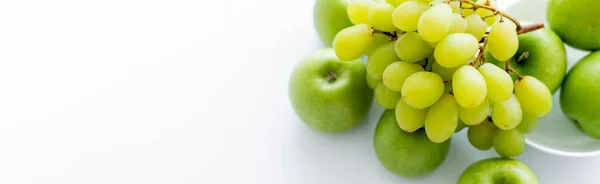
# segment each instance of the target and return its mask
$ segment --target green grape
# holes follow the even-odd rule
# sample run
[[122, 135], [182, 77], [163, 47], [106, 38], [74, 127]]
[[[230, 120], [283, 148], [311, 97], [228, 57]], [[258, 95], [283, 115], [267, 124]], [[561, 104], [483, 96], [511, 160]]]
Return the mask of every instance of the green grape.
[[450, 6], [453, 12], [453, 13], [457, 13], [460, 14], [461, 12], [460, 1], [453, 1], [447, 4], [451, 5]]
[[417, 30], [417, 24], [420, 17], [423, 12], [429, 9], [429, 4], [425, 2], [421, 1], [409, 1], [399, 5], [392, 14], [392, 21], [395, 27], [401, 30], [409, 32], [413, 32]]
[[432, 72], [421, 71], [411, 75], [405, 80], [401, 90], [402, 98], [408, 104], [413, 107], [418, 109], [422, 109], [428, 107], [432, 105], [443, 95], [444, 89], [444, 83], [439, 75]]
[[384, 108], [389, 109], [393, 109], [397, 106], [396, 105], [401, 98], [401, 94], [386, 87], [383, 83], [379, 83], [376, 87], [374, 92], [375, 94], [375, 98], [377, 103]]
[[471, 125], [476, 125], [484, 121], [487, 117], [489, 113], [490, 106], [488, 101], [486, 98], [479, 106], [472, 108], [465, 108], [461, 106], [459, 106], [459, 117], [461, 121], [468, 125], [473, 126]]
[[[432, 68], [432, 70], [431, 71], [441, 76], [441, 77], [444, 81], [448, 81], [451, 80], [455, 72], [459, 67], [451, 68], [446, 68], [442, 66], [437, 62], [433, 61]], [[452, 83], [447, 83], [450, 84]]]
[[481, 40], [485, 34], [487, 30], [488, 25], [481, 19], [481, 17], [476, 14], [474, 14], [467, 17], [466, 16], [467, 26], [468, 24], [466, 31], [465, 29], [465, 33], [467, 33], [473, 35], [477, 40]]
[[471, 9], [474, 7], [471, 5], [466, 3], [462, 3], [462, 6], [461, 6], [463, 10], [462, 11], [462, 15], [466, 17], [467, 17], [475, 13], [474, 9]]
[[464, 129], [465, 128], [469, 126], [465, 124], [459, 119], [458, 122], [457, 129], [456, 127], [455, 133], [457, 133]]
[[377, 85], [381, 82], [382, 82], [382, 79], [375, 79], [369, 75], [366, 75], [366, 80], [368, 85], [371, 89], [375, 89]]
[[369, 0], [353, 0], [348, 3], [347, 8], [347, 13], [350, 20], [353, 24], [367, 24], [368, 18], [368, 12], [370, 8], [374, 3], [373, 1]]
[[516, 52], [518, 48], [519, 44], [518, 40], [517, 33], [512, 22], [508, 21], [498, 22], [492, 25], [488, 38], [487, 48], [492, 56], [500, 61], [508, 61]]
[[415, 73], [420, 71], [424, 71], [423, 67], [417, 64], [404, 62], [395, 62], [389, 65], [388, 65], [383, 74], [383, 83], [390, 89], [394, 91], [401, 91], [404, 81], [411, 75]]
[[444, 0], [417, 0], [419, 1], [428, 2], [430, 6], [433, 6], [437, 4], [444, 3]]
[[438, 43], [436, 47], [434, 52], [434, 56], [437, 62], [442, 66], [448, 68], [452, 68], [457, 67], [463, 65], [476, 54], [479, 48], [479, 44], [475, 37], [469, 34], [465, 33], [455, 33], [449, 35], [444, 39]]
[[450, 28], [448, 34], [457, 33], [462, 33], [466, 30], [468, 25], [466, 20], [458, 13], [454, 13], [452, 16], [452, 23]]
[[474, 108], [478, 106], [483, 103], [486, 98], [487, 92], [486, 82], [482, 75], [472, 66], [465, 65], [456, 70], [454, 74], [452, 79], [453, 87], [453, 92], [458, 104], [465, 108]]
[[470, 143], [476, 148], [480, 150], [488, 150], [492, 148], [494, 135], [497, 130], [497, 129], [494, 124], [486, 120], [485, 121], [477, 125], [471, 126], [468, 128], [467, 137]]
[[510, 130], [500, 130], [495, 133], [493, 140], [493, 145], [496, 151], [500, 156], [509, 158], [510, 157], [514, 157], [519, 155], [524, 152], [525, 146], [524, 135], [515, 129]]
[[396, 53], [401, 60], [408, 62], [416, 62], [422, 60], [426, 58], [432, 54], [434, 49], [428, 46], [427, 42], [424, 41], [420, 38], [418, 33], [414, 32], [407, 32], [398, 38], [395, 44], [395, 49]]
[[513, 89], [514, 85], [510, 76], [506, 71], [493, 64], [489, 63], [484, 63], [486, 64], [481, 65], [478, 70], [484, 78], [486, 82], [488, 90], [488, 98], [492, 100], [501, 102], [506, 100], [512, 96]]
[[410, 0], [385, 0], [385, 1], [394, 7], [400, 6], [399, 5], [404, 3], [405, 2]]
[[368, 24], [378, 30], [382, 31], [391, 32], [396, 30], [396, 27], [393, 25], [392, 20], [392, 12], [394, 11], [394, 7], [391, 5], [382, 1], [371, 6], [369, 10], [368, 11]]
[[380, 34], [372, 34], [373, 36], [373, 40], [365, 52], [365, 55], [369, 56], [380, 46], [386, 43], [390, 42], [390, 37], [386, 36], [388, 35]]
[[373, 37], [371, 33], [370, 29], [367, 25], [363, 24], [359, 24], [344, 29], [337, 33], [333, 41], [333, 47], [337, 56], [341, 60], [348, 61], [357, 59], [364, 54], [367, 49], [369, 45], [373, 41]]
[[[487, 17], [484, 21], [490, 26], [495, 23], [498, 19], [499, 17], [498, 15], [494, 15], [494, 12], [490, 10], [483, 8], [479, 8], [475, 11], [475, 15], [476, 14], [483, 18], [483, 17]], [[497, 8], [496, 4], [494, 0], [478, 0], [476, 3], [476, 4], [485, 5], [495, 8]], [[489, 1], [489, 4], [486, 4], [486, 1]]]
[[522, 119], [522, 112], [521, 105], [518, 99], [513, 94], [508, 100], [501, 102], [494, 102], [492, 105], [492, 112], [491, 114], [492, 120], [497, 127], [503, 130], [508, 130], [513, 129], [518, 126]]
[[448, 33], [450, 29], [452, 21], [452, 9], [448, 4], [444, 3], [440, 3], [433, 6], [424, 12], [419, 19], [417, 27], [420, 37], [424, 40], [428, 42], [437, 42], [443, 39]]
[[396, 54], [394, 48], [394, 42], [388, 42], [380, 46], [369, 56], [367, 64], [367, 74], [370, 75], [373, 79], [380, 80], [382, 79], [383, 72], [388, 65], [394, 62], [399, 61], [399, 59]]
[[428, 109], [427, 108], [423, 109], [418, 109], [414, 108], [407, 104], [401, 99], [397, 103], [395, 111], [396, 119], [398, 124], [401, 129], [407, 132], [413, 132], [419, 129], [424, 126], [425, 118], [426, 113]]
[[454, 133], [457, 128], [458, 124], [458, 106], [453, 96], [448, 94], [444, 94], [439, 100], [439, 101], [429, 107], [426, 114], [424, 125], [428, 138], [433, 142], [437, 143], [441, 143], [449, 139]]
[[438, 42], [427, 42], [428, 46], [434, 49], [436, 48]]
[[515, 84], [515, 95], [519, 100], [524, 111], [531, 112], [532, 116], [540, 117], [545, 116], [551, 112], [552, 106], [552, 95], [546, 85], [534, 77], [530, 76], [526, 76], [519, 80]]
[[523, 111], [523, 117], [517, 128], [521, 133], [525, 134], [530, 132], [534, 130], [537, 126], [538, 122], [538, 118], [530, 113], [525, 111]]

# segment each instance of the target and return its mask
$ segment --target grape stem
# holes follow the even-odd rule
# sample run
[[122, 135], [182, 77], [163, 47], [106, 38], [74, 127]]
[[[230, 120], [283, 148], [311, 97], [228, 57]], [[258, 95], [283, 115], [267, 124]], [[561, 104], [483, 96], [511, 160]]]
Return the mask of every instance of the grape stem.
[[494, 12], [494, 14], [483, 17], [482, 16], [482, 20], [486, 20], [485, 19], [493, 17], [498, 15], [499, 13], [499, 11], [495, 11], [497, 12]]
[[469, 5], [473, 6], [474, 9], [481, 8], [487, 9], [491, 11], [497, 12], [503, 17], [505, 17], [514, 22], [517, 28], [517, 30], [521, 30], [522, 27], [521, 26], [519, 22], [513, 17], [507, 14], [492, 7], [486, 5], [476, 4], [477, 3], [470, 1], [472, 0], [453, 0], [455, 1], [459, 1], [463, 3], [469, 4]]
[[505, 61], [505, 64], [506, 72], [511, 72], [515, 74], [516, 76], [517, 74], [518, 79], [521, 80], [523, 79], [523, 76], [521, 75], [515, 70], [511, 68], [510, 69], [509, 61]]
[[535, 23], [530, 25], [523, 26], [520, 30], [517, 31], [517, 34], [522, 34], [537, 30], [538, 29], [544, 28], [545, 27], [544, 23], [540, 22], [539, 23]]
[[480, 64], [481, 64], [485, 63], [485, 58], [483, 57], [484, 55], [485, 48], [487, 44], [487, 37], [486, 35], [483, 39], [483, 45], [479, 45], [479, 53], [476, 58], [470, 65], [474, 67], [480, 61], [481, 61]]
[[374, 35], [375, 33], [379, 34], [383, 34], [391, 38], [389, 39], [391, 40], [396, 40], [398, 36], [399, 35], [395, 32], [388, 32], [377, 30], [373, 28], [372, 27], [371, 31]]
[[452, 80], [446, 80], [448, 81], [444, 81], [443, 80], [444, 84], [452, 82]]

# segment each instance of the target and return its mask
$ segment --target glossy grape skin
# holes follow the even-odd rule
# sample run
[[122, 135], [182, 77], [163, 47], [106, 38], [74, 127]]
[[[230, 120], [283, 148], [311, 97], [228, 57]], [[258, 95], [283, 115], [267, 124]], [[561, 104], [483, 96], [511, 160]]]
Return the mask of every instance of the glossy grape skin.
[[429, 9], [429, 4], [425, 2], [421, 1], [409, 1], [399, 5], [392, 14], [392, 21], [395, 27], [403, 31], [409, 32], [413, 32], [417, 30], [418, 21], [423, 12]]
[[425, 118], [428, 108], [422, 109], [418, 109], [414, 108], [407, 104], [401, 99], [397, 103], [395, 111], [397, 122], [401, 129], [407, 132], [413, 132], [419, 129], [424, 126]]
[[433, 6], [424, 12], [419, 19], [417, 27], [418, 32], [422, 39], [428, 42], [437, 42], [443, 39], [448, 33], [450, 29], [452, 21], [452, 9], [448, 4], [444, 3], [440, 3]]
[[522, 134], [526, 134], [531, 132], [537, 128], [538, 120], [538, 118], [530, 113], [523, 111], [523, 117], [517, 128]]
[[397, 55], [394, 49], [394, 42], [390, 42], [383, 44], [376, 49], [368, 58], [367, 67], [367, 74], [371, 76], [374, 80], [381, 80], [384, 71], [388, 65], [392, 63], [400, 60]]
[[483, 122], [477, 125], [471, 126], [468, 128], [467, 137], [470, 143], [476, 148], [480, 150], [488, 150], [492, 148], [493, 144], [493, 140], [495, 132], [498, 130], [494, 124], [486, 120], [486, 121]]
[[387, 3], [383, 2], [373, 4], [368, 11], [368, 24], [377, 30], [389, 32], [395, 31], [396, 29], [392, 22], [392, 14], [394, 10], [393, 6]]
[[515, 94], [521, 104], [524, 111], [531, 112], [531, 114], [537, 117], [541, 117], [549, 114], [552, 108], [552, 94], [548, 89], [545, 84], [533, 77], [529, 76], [526, 76], [519, 80], [515, 84]]
[[451, 68], [447, 68], [442, 66], [438, 63], [434, 61], [431, 62], [433, 62], [431, 71], [441, 76], [444, 81], [448, 81], [451, 80], [455, 72], [459, 67]]
[[487, 97], [492, 100], [501, 102], [506, 100], [512, 96], [514, 85], [510, 76], [506, 71], [493, 64], [489, 63], [485, 63], [478, 68], [478, 70], [485, 79], [488, 90]]
[[371, 75], [366, 75], [366, 80], [369, 87], [369, 88], [374, 89], [375, 89], [377, 85], [381, 82], [383, 81], [381, 79], [377, 80], [379, 79], [375, 79], [371, 77], [369, 76]]
[[405, 80], [411, 75], [415, 73], [420, 71], [424, 71], [423, 67], [417, 64], [405, 62], [395, 62], [391, 64], [385, 69], [385, 70], [383, 74], [383, 83], [390, 89], [394, 91], [401, 91], [403, 85]]
[[425, 120], [424, 126], [428, 137], [431, 141], [437, 143], [441, 143], [449, 139], [454, 133], [458, 125], [458, 106], [456, 102], [452, 96], [448, 94], [444, 94], [439, 101], [432, 105], [428, 110], [426, 115]]
[[457, 33], [464, 33], [468, 27], [467, 20], [464, 18], [458, 13], [454, 13], [452, 16], [452, 24], [448, 32], [448, 34]]
[[469, 34], [465, 33], [455, 33], [449, 35], [437, 44], [436, 48], [434, 52], [434, 56], [437, 62], [442, 66], [448, 68], [452, 68], [457, 67], [463, 65], [470, 59], [474, 57], [475, 53], [477, 53], [479, 46], [478, 42], [475, 37]]
[[476, 14], [474, 14], [467, 17], [466, 18], [467, 24], [467, 28], [464, 32], [472, 35], [478, 40], [481, 40], [485, 34], [487, 30], [488, 25], [481, 19], [481, 17]]
[[473, 108], [479, 106], [485, 100], [487, 95], [487, 91], [486, 82], [482, 75], [473, 67], [469, 65], [466, 65], [459, 68], [454, 74], [452, 79], [453, 91], [455, 97], [459, 105], [465, 108]]
[[518, 37], [513, 23], [509, 21], [505, 21], [503, 22], [498, 22], [492, 25], [488, 38], [487, 48], [493, 57], [500, 61], [508, 61], [517, 51], [519, 44]]
[[434, 49], [428, 46], [427, 42], [424, 41], [420, 38], [418, 33], [414, 32], [407, 32], [398, 38], [395, 44], [395, 51], [398, 56], [402, 61], [411, 62], [416, 62], [422, 60], [426, 58], [432, 54]]
[[368, 47], [372, 43], [373, 39], [370, 29], [367, 25], [363, 24], [359, 24], [344, 29], [339, 32], [335, 37], [333, 41], [333, 47], [337, 56], [340, 60], [349, 61], [357, 59], [364, 54]]
[[514, 94], [508, 100], [501, 102], [494, 102], [492, 105], [492, 111], [491, 115], [493, 123], [499, 128], [503, 130], [508, 130], [513, 129], [518, 126], [522, 119], [522, 112], [521, 105], [519, 101]]
[[394, 109], [401, 98], [401, 94], [386, 87], [383, 83], [379, 83], [376, 87], [374, 92], [375, 94], [375, 99], [377, 103], [378, 104], [384, 108], [389, 109]]
[[[484, 8], [480, 8], [476, 10], [475, 13], [476, 14], [483, 18], [484, 17], [488, 17], [484, 20], [488, 26], [491, 26], [492, 25], [498, 20], [499, 16], [497, 15], [491, 16], [495, 13], [492, 11]], [[479, 0], [475, 3], [477, 4], [489, 6], [495, 8], [497, 8], [495, 0], [489, 0], [489, 4], [485, 4], [487, 0]]]
[[461, 106], [459, 106], [459, 117], [461, 121], [470, 126], [476, 125], [484, 121], [487, 117], [489, 113], [490, 105], [489, 106], [489, 102], [486, 98], [479, 106], [472, 108], [465, 108]]
[[367, 24], [368, 22], [369, 10], [374, 4], [374, 2], [369, 0], [353, 0], [348, 3], [347, 8], [347, 13], [350, 20], [354, 25], [359, 24]]
[[525, 147], [525, 143], [523, 134], [516, 129], [510, 130], [500, 130], [495, 133], [493, 140], [493, 145], [496, 151], [500, 156], [505, 157], [509, 157], [507, 158], [514, 157], [519, 155], [524, 152]]
[[418, 109], [422, 109], [430, 106], [434, 104], [442, 95], [444, 91], [444, 85], [443, 81], [439, 75], [431, 72], [422, 71], [413, 74], [406, 79], [401, 90], [402, 98], [406, 103], [413, 107]]

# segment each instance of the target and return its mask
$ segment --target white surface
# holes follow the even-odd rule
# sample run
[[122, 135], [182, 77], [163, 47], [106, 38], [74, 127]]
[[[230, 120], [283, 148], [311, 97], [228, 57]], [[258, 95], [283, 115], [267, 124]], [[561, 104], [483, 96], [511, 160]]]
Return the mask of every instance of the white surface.
[[[341, 135], [326, 135], [314, 132], [303, 125], [294, 114], [287, 99], [287, 81], [295, 62], [320, 46], [312, 25], [312, 1], [290, 1], [268, 0], [263, 1], [125, 0], [86, 1], [68, 0], [44, 1], [21, 0], [0, 2], [0, 174], [0, 184], [97, 184], [228, 183], [356, 184], [371, 183], [453, 183], [468, 164], [495, 155], [493, 151], [479, 152], [469, 145], [463, 133], [453, 139], [449, 157], [437, 171], [417, 179], [406, 179], [392, 175], [380, 166], [372, 149], [372, 134], [379, 109], [374, 108], [368, 122], [351, 132]], [[600, 158], [575, 159], [549, 155], [528, 147], [525, 153], [517, 158], [531, 166], [543, 184], [562, 183], [599, 183]]]

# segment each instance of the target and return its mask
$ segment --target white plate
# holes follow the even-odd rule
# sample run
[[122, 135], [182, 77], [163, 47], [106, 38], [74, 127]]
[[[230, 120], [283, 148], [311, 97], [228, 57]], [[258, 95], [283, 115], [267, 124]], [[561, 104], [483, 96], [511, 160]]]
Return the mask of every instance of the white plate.
[[[561, 109], [559, 100], [560, 90], [554, 94], [554, 100], [552, 112], [547, 117], [540, 118], [538, 128], [526, 136], [526, 141], [528, 145], [542, 151], [557, 155], [573, 157], [583, 157], [600, 155], [600, 140], [594, 139], [579, 131], [563, 113]], [[545, 22], [548, 28], [546, 17], [546, 8], [547, 0], [520, 0], [513, 3], [506, 8], [506, 12], [521, 21]], [[589, 52], [580, 51], [566, 45], [568, 60], [568, 70]]]

